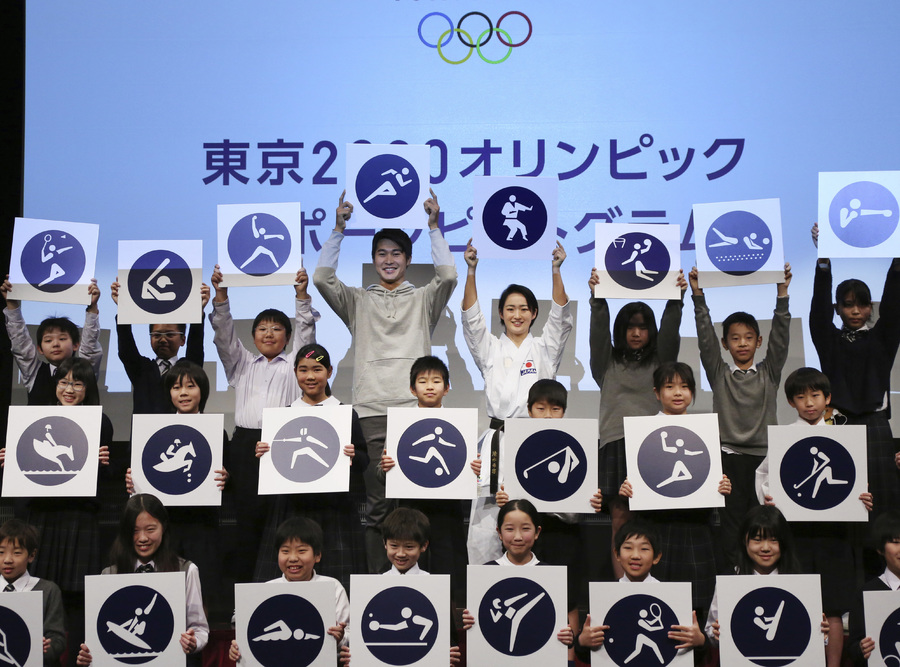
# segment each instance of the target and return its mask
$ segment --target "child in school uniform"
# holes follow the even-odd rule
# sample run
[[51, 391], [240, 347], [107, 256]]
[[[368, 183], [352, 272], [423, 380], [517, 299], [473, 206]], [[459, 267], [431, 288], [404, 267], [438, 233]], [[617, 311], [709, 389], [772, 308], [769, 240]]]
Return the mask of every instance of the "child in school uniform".
[[[351, 458], [350, 485], [349, 494], [332, 493], [284, 494], [275, 497], [269, 507], [268, 515], [257, 555], [255, 581], [263, 581], [275, 576], [277, 564], [271, 562], [271, 553], [277, 549], [277, 528], [290, 516], [300, 514], [317, 522], [323, 529], [323, 562], [320, 566], [321, 573], [337, 578], [345, 588], [349, 588], [351, 574], [366, 571], [364, 533], [361, 527], [357, 507], [365, 498], [362, 476], [368, 465], [368, 453], [357, 413], [353, 409], [351, 427], [351, 444], [345, 446], [343, 454]], [[302, 395], [292, 403], [292, 407], [338, 405], [342, 404], [331, 392], [328, 382], [333, 372], [329, 353], [322, 345], [311, 343], [300, 348], [295, 355], [294, 363], [296, 379]], [[256, 446], [256, 457], [262, 457], [270, 451], [270, 443], [258, 442]]]
[[490, 428], [479, 437], [479, 452], [487, 464], [487, 470], [479, 485], [479, 497], [472, 503], [468, 543], [469, 557], [472, 562], [498, 557], [499, 553], [494, 537], [497, 509], [492, 497], [498, 491], [502, 453], [502, 432], [504, 419], [525, 417], [528, 392], [537, 380], [555, 378], [574, 319], [571, 306], [563, 284], [561, 267], [566, 257], [565, 249], [558, 243], [552, 254], [552, 297], [550, 314], [540, 337], [533, 337], [530, 332], [538, 313], [538, 302], [532, 291], [523, 285], [511, 284], [501, 293], [498, 304], [498, 314], [504, 330], [499, 338], [491, 334], [479, 304], [476, 283], [477, 251], [470, 241], [464, 255], [468, 267], [461, 316], [464, 336], [470, 352], [484, 379], [487, 414], [491, 421]]
[[[803, 574], [797, 555], [797, 549], [788, 523], [776, 507], [768, 505], [755, 505], [745, 516], [739, 526], [739, 560], [734, 573], [741, 575], [749, 574], [766, 576], [782, 574]], [[720, 627], [717, 593], [713, 597], [704, 631], [713, 645], [718, 646], [721, 631], [728, 631]], [[827, 641], [829, 627], [823, 613], [821, 631]]]
[[[620, 583], [660, 583], [658, 579], [651, 574], [652, 567], [658, 565], [664, 553], [660, 549], [659, 537], [655, 525], [640, 518], [633, 518], [624, 524], [614, 536], [615, 555], [624, 574], [619, 580]], [[576, 654], [582, 661], [590, 662], [591, 651], [596, 651], [602, 646], [608, 625], [591, 625], [591, 618], [588, 613], [583, 627], [576, 640], [575, 649]], [[706, 639], [698, 624], [696, 611], [693, 611], [692, 626], [674, 625], [668, 635], [669, 639], [679, 643], [676, 648], [681, 651], [704, 646]]]
[[[644, 302], [632, 302], [622, 307], [615, 319], [611, 336], [608, 300], [594, 297], [594, 289], [600, 279], [595, 267], [589, 280], [591, 317], [590, 324], [590, 366], [592, 376], [601, 390], [599, 409], [599, 451], [598, 464], [600, 487], [606, 498], [614, 535], [630, 516], [626, 500], [618, 497], [618, 489], [626, 474], [623, 420], [625, 416], [651, 416], [659, 410], [652, 390], [652, 373], [661, 362], [677, 360], [680, 347], [680, 330], [684, 293], [687, 285], [681, 270], [675, 282], [681, 289], [681, 298], [667, 301], [658, 330], [653, 310]], [[617, 577], [623, 576], [611, 545], [613, 569]]]
[[[209, 625], [204, 611], [199, 571], [195, 564], [180, 557], [172, 548], [168, 529], [169, 523], [168, 512], [159, 499], [150, 494], [136, 494], [128, 500], [119, 524], [118, 534], [110, 551], [111, 565], [103, 569], [102, 574], [115, 574], [157, 572], [185, 572], [186, 631], [180, 635], [180, 644], [186, 656], [186, 664], [192, 667], [199, 667], [202, 663], [201, 654], [208, 641]], [[78, 653], [76, 664], [83, 667], [92, 663], [93, 658], [88, 647], [83, 643]]]
[[[311, 306], [311, 300], [307, 292], [308, 276], [303, 268], [297, 272], [295, 286], [295, 326], [284, 313], [276, 309], [264, 309], [255, 318], [252, 328], [257, 355], [245, 349], [235, 333], [227, 288], [221, 285], [224, 276], [217, 264], [211, 279], [215, 294], [209, 318], [215, 333], [214, 340], [230, 386], [235, 387], [235, 429], [225, 456], [225, 467], [231, 471], [231, 488], [235, 498], [237, 531], [242, 536], [236, 546], [231, 569], [238, 582], [252, 574], [267, 505], [266, 500], [258, 496], [258, 481], [259, 467], [255, 452], [257, 443], [261, 440], [262, 412], [265, 407], [286, 407], [301, 395], [293, 370], [293, 358], [301, 346], [315, 341], [315, 323], [319, 316]], [[293, 331], [292, 354], [285, 350]]]
[[[662, 558], [657, 567], [657, 572], [664, 581], [686, 581], [692, 583], [692, 607], [699, 617], [704, 617], [711, 599], [715, 584], [716, 568], [712, 529], [712, 509], [683, 509], [679, 510], [657, 510], [641, 512], [641, 518], [655, 526]], [[683, 362], [663, 362], [653, 373], [654, 390], [661, 408], [660, 414], [674, 416], [685, 415], [693, 400], [696, 385], [692, 368]], [[724, 474], [718, 485], [718, 492], [726, 498], [731, 491], [730, 479]], [[619, 490], [619, 497], [633, 498], [633, 488], [627, 478]]]
[[[219, 584], [222, 574], [222, 559], [218, 546], [220, 507], [171, 507], [168, 511], [170, 521], [169, 532], [173, 548], [199, 566], [201, 581], [210, 596], [221, 593]], [[178, 414], [203, 414], [210, 392], [209, 379], [202, 367], [185, 358], [176, 362], [162, 378], [162, 389], [165, 393], [169, 406], [168, 411]], [[228, 471], [224, 467], [214, 471], [218, 490], [224, 490], [229, 477]], [[135, 494], [130, 467], [126, 471], [126, 490], [129, 496]], [[228, 443], [227, 433], [223, 432], [224, 451], [227, 451]]]
[[10, 519], [0, 526], [0, 564], [3, 587], [0, 592], [5, 593], [28, 591], [42, 591], [43, 633], [42, 644], [44, 665], [58, 667], [62, 655], [66, 646], [66, 641], [62, 595], [60, 588], [51, 581], [31, 575], [27, 568], [33, 561], [39, 548], [38, 533], [34, 527], [18, 519]]
[[[164, 414], [170, 412], [171, 404], [169, 394], [163, 385], [166, 374], [177, 363], [179, 349], [186, 345], [184, 358], [191, 361], [202, 368], [204, 363], [204, 324], [201, 317], [201, 322], [192, 324], [188, 333], [186, 324], [149, 324], [150, 345], [155, 357], [151, 359], [140, 354], [130, 324], [117, 324], [118, 356], [132, 385], [133, 405], [133, 414]], [[200, 287], [201, 303], [201, 315], [210, 299], [210, 287], [204, 283]], [[114, 281], [111, 286], [111, 298], [118, 305], [119, 281]]]
[[[36, 576], [54, 581], [62, 589], [64, 609], [66, 613], [70, 654], [74, 654], [83, 637], [84, 575], [97, 573], [101, 565], [99, 514], [100, 504], [97, 498], [71, 498], [48, 497], [27, 499], [25, 505], [26, 519], [42, 537], [43, 549], [36, 554], [32, 568]], [[86, 359], [71, 356], [59, 363], [51, 380], [56, 395], [55, 404], [71, 407], [99, 405], [99, 390], [91, 365]], [[105, 413], [101, 416], [99, 463], [101, 474], [108, 475], [109, 449], [113, 436], [112, 422]], [[5, 462], [5, 447], [0, 452], [0, 465]]]
[[[900, 506], [900, 472], [897, 465], [891, 465], [897, 454], [890, 425], [890, 376], [900, 343], [900, 258], [893, 259], [887, 271], [879, 308], [879, 319], [872, 325], [872, 297], [869, 287], [861, 280], [847, 279], [836, 287], [834, 304], [831, 298], [832, 276], [830, 259], [819, 258], [816, 266], [809, 322], [810, 335], [819, 357], [822, 370], [832, 383], [832, 404], [836, 411], [845, 416], [848, 424], [865, 425], [867, 430], [867, 451], [869, 487], [877, 500], [870, 519], [876, 518], [881, 511]], [[833, 324], [835, 312], [841, 320], [840, 329]], [[813, 241], [817, 244], [818, 224], [813, 227]]]
[[[28, 405], [56, 405], [56, 384], [51, 379], [60, 363], [76, 354], [90, 362], [95, 377], [99, 377], [103, 353], [100, 343], [99, 313], [97, 303], [101, 294], [95, 279], [87, 286], [92, 302], [87, 306], [83, 330], [79, 332], [78, 328], [67, 317], [50, 317], [41, 322], [36, 332], [37, 346], [31, 339], [21, 312], [20, 301], [9, 298], [14, 289], [7, 276], [0, 287], [0, 293], [7, 299], [4, 314], [13, 356], [20, 371], [21, 379], [28, 391]], [[37, 355], [39, 351], [46, 361], [41, 361]]]
[[[757, 505], [754, 489], [755, 472], [767, 453], [767, 426], [777, 424], [776, 405], [782, 370], [788, 355], [790, 318], [788, 292], [791, 276], [790, 264], [784, 264], [784, 283], [778, 283], [776, 304], [765, 359], [756, 363], [756, 352], [763, 344], [756, 319], [748, 313], [734, 312], [724, 320], [721, 342], [717, 339], [703, 291], [700, 287], [696, 266], [690, 271], [689, 280], [693, 296], [700, 359], [713, 391], [713, 411], [718, 415], [722, 455], [723, 472], [732, 483], [732, 491], [719, 513], [725, 554], [732, 567], [742, 558], [739, 547], [738, 526], [748, 510]], [[731, 362], [723, 360], [720, 346], [728, 351]]]
[[[451, 575], [453, 599], [462, 599], [465, 589], [467, 558], [463, 500], [416, 499], [401, 501], [400, 505], [420, 510], [426, 514], [433, 529], [432, 549], [425, 555], [430, 572]], [[443, 399], [450, 391], [449, 370], [441, 358], [428, 355], [415, 360], [409, 371], [409, 390], [416, 399], [418, 408], [441, 408]], [[392, 457], [382, 454], [379, 478], [385, 477], [396, 464]]]
[[[338, 651], [348, 644], [348, 635], [346, 631], [350, 615], [349, 601], [345, 589], [337, 579], [318, 574], [314, 568], [321, 560], [323, 545], [323, 535], [321, 527], [312, 519], [297, 516], [288, 519], [280, 525], [276, 533], [278, 545], [276, 556], [282, 576], [271, 580], [266, 583], [330, 582], [334, 584], [336, 625], [328, 628], [327, 633], [336, 639]], [[229, 652], [229, 659], [241, 663], [241, 653], [237, 640], [232, 640]]]
[[[528, 499], [514, 499], [505, 502], [498, 512], [497, 530], [504, 552], [502, 556], [484, 564], [511, 567], [531, 567], [551, 564], [540, 561], [533, 551], [537, 541], [542, 532], [542, 516]], [[574, 644], [573, 616], [577, 623], [577, 608], [572, 608], [568, 614], [570, 622], [557, 633], [557, 639], [571, 649]]]
[[[875, 521], [871, 527], [877, 552], [884, 560], [885, 568], [882, 574], [866, 582], [858, 593], [849, 617], [849, 635], [848, 654], [855, 665], [866, 665], [869, 658], [876, 647], [876, 642], [871, 635], [875, 629], [865, 627], [864, 603], [863, 592], [868, 591], [900, 591], [900, 510], [895, 508], [884, 512]], [[867, 629], [870, 634], [866, 634]]]
[[[382, 574], [386, 576], [413, 576], [430, 575], [419, 567], [419, 559], [429, 548], [429, 536], [431, 532], [429, 519], [422, 511], [408, 507], [399, 507], [392, 511], [385, 519], [382, 525], [386, 555], [392, 567]], [[459, 647], [455, 645], [455, 635], [451, 633], [450, 665], [458, 664], [461, 656]], [[341, 650], [341, 664], [345, 667], [350, 666], [350, 649], [346, 647]], [[465, 610], [463, 614], [464, 624], [463, 629], [468, 630], [474, 623], [474, 618]]]
[[[852, 603], [853, 579], [847, 574], [855, 565], [849, 524], [837, 522], [791, 522], [800, 564], [806, 572], [820, 575], [823, 605], [829, 628], [826, 650], [826, 663], [828, 667], [840, 667], [844, 638], [842, 616], [848, 612]], [[784, 390], [789, 404], [799, 412], [796, 425], [831, 426], [840, 415], [833, 414], [829, 408], [831, 400], [831, 386], [828, 377], [817, 369], [804, 367], [793, 372], [785, 379]], [[776, 505], [776, 500], [769, 493], [769, 467], [767, 456], [756, 472], [758, 500], [768, 505]], [[864, 491], [859, 499], [871, 513], [873, 505], [873, 494]]]
[[387, 407], [404, 407], [412, 404], [405, 382], [409, 366], [415, 358], [431, 353], [431, 336], [457, 284], [457, 273], [454, 259], [439, 227], [440, 209], [436, 196], [430, 190], [431, 196], [422, 203], [427, 216], [435, 276], [425, 287], [414, 287], [406, 278], [406, 272], [411, 262], [412, 240], [403, 230], [388, 228], [379, 230], [372, 239], [372, 261], [380, 282], [364, 288], [346, 286], [336, 274], [346, 224], [352, 215], [353, 204], [344, 201], [344, 191], [340, 198], [333, 233], [323, 244], [313, 279], [323, 298], [350, 330], [354, 345], [354, 371], [352, 403], [358, 412], [370, 459], [365, 479], [367, 496], [366, 511], [366, 545], [369, 573], [379, 573], [387, 567], [380, 532], [381, 522], [395, 505], [386, 499], [384, 485], [377, 474], [386, 436]]

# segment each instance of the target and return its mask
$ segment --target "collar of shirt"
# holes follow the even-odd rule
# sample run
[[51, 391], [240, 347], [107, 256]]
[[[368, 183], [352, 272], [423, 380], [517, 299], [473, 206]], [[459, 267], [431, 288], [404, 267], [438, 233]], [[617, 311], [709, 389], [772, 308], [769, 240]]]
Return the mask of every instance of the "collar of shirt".
[[728, 364], [732, 374], [738, 373], [739, 372], [743, 374], [757, 373], [757, 363], [752, 364], [749, 368], [745, 369], [740, 369], [732, 363]]
[[171, 368], [178, 360], [177, 354], [173, 357], [166, 359], [160, 358], [162, 357], [157, 357], [155, 361], [157, 365], [161, 367], [163, 362], [168, 362]]
[[900, 579], [892, 572], [886, 568], [883, 574], [879, 578], [893, 591], [897, 591], [900, 587]]
[[136, 572], [139, 567], [143, 565], [149, 565], [153, 567], [153, 572], [157, 571], [154, 560], [150, 560], [143, 564], [140, 560], [135, 560], [133, 568], [133, 572]]
[[31, 577], [27, 569], [22, 575], [13, 582], [9, 582], [3, 577], [4, 586], [0, 588], [1, 593], [3, 588], [10, 583], [12, 584], [16, 592], [22, 592], [29, 589], [28, 585], [30, 582]]
[[[506, 551], [502, 556], [495, 561], [498, 565], [503, 566], [518, 566], [509, 560]], [[536, 555], [532, 554], [532, 559], [528, 562], [521, 565], [523, 567], [536, 566], [540, 562]]]
[[[266, 583], [304, 583], [302, 582], [295, 582], [288, 580], [284, 574], [279, 578], [271, 580]], [[312, 575], [308, 581], [317, 581], [318, 575], [314, 569]]]
[[639, 582], [634, 582], [628, 579], [627, 575], [623, 575], [618, 581], [621, 583], [660, 583], [659, 580], [654, 577], [649, 572], [644, 580]]
[[820, 417], [819, 421], [814, 424], [811, 424], [798, 416], [798, 419], [791, 425], [808, 426], [829, 426], [825, 419]]
[[395, 565], [392, 565], [390, 570], [386, 571], [384, 575], [400, 576], [413, 575], [428, 575], [429, 573], [423, 570], [419, 567], [418, 563], [416, 563], [405, 572], [401, 572], [397, 569]]
[[[271, 360], [272, 363], [279, 362], [289, 362], [288, 355], [284, 349], [281, 353]], [[262, 363], [269, 363], [269, 360], [264, 355], [260, 354], [259, 356], [255, 357], [251, 363], [255, 364]]]

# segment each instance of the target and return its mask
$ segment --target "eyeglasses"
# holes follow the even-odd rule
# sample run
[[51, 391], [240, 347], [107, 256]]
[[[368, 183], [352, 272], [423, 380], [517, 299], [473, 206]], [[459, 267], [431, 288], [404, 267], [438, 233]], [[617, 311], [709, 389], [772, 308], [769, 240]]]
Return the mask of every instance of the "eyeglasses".
[[78, 381], [71, 381], [63, 379], [58, 382], [58, 388], [63, 391], [66, 391], [71, 388], [74, 392], [79, 393], [84, 392], [86, 387], [85, 383]]
[[164, 339], [169, 340], [173, 340], [183, 335], [182, 333], [178, 332], [151, 332], [149, 335], [152, 340], [157, 341]]
[[278, 326], [257, 326], [255, 330], [256, 333], [263, 334], [271, 333], [277, 335], [277, 334], [285, 332], [285, 328]]

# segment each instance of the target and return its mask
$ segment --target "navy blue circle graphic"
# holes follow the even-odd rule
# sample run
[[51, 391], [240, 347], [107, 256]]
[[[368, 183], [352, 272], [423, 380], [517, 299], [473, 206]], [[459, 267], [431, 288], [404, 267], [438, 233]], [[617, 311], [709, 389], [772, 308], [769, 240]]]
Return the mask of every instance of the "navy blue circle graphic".
[[440, 419], [430, 418], [418, 421], [407, 428], [399, 438], [397, 449], [397, 462], [406, 477], [421, 487], [430, 488], [437, 488], [445, 486], [455, 480], [466, 467], [466, 444], [463, 437], [453, 424]]
[[313, 604], [304, 598], [294, 595], [282, 594], [271, 597], [259, 604], [250, 616], [247, 629], [248, 644], [247, 648], [256, 660], [266, 667], [281, 667], [285, 665], [308, 666], [318, 657], [322, 650], [326, 629], [323, 619]]
[[96, 627], [101, 646], [111, 657], [124, 664], [142, 664], [155, 659], [165, 650], [173, 639], [174, 629], [174, 616], [168, 601], [154, 589], [146, 586], [133, 585], [118, 590], [110, 595], [102, 605], [97, 617]]
[[86, 434], [76, 422], [61, 416], [49, 416], [37, 420], [27, 427], [19, 438], [16, 450], [16, 457], [19, 468], [28, 479], [43, 486], [57, 486], [73, 478], [85, 465], [88, 453], [88, 442]]
[[[6, 658], [12, 658], [19, 665], [24, 665], [30, 654], [31, 637], [25, 622], [15, 611], [6, 607], [0, 607], [0, 643], [5, 649], [6, 656], [0, 656]], [[13, 664], [4, 659], [4, 663]]]
[[[884, 665], [891, 667], [895, 667], [900, 666], [900, 609], [895, 609], [887, 618], [883, 624], [879, 634], [878, 645], [880, 649]], [[893, 663], [888, 663], [891, 658]]]
[[571, 435], [560, 430], [547, 428], [527, 437], [520, 446], [516, 454], [515, 465], [517, 479], [528, 494], [543, 501], [552, 502], [568, 498], [578, 491], [585, 479], [587, 472], [587, 460], [581, 444]]
[[405, 586], [396, 586], [379, 592], [371, 599], [363, 611], [361, 632], [362, 640], [372, 655], [386, 664], [399, 666], [413, 664], [428, 655], [434, 645], [439, 627], [438, 614], [430, 600], [421, 592]]
[[155, 250], [144, 254], [136, 260], [129, 271], [127, 288], [132, 299], [142, 310], [155, 314], [167, 314], [175, 311], [185, 303], [193, 290], [193, 278], [191, 270], [185, 260], [177, 254], [166, 250]]
[[70, 288], [79, 281], [85, 271], [86, 261], [84, 249], [78, 239], [69, 233], [58, 230], [45, 230], [32, 237], [24, 246], [21, 258], [21, 266], [24, 278], [35, 288], [47, 293], [57, 293]]
[[144, 475], [153, 487], [167, 495], [183, 495], [196, 489], [208, 478], [212, 467], [212, 453], [208, 440], [197, 430], [184, 424], [174, 424], [159, 429], [148, 440], [143, 450], [141, 462]]
[[605, 648], [611, 659], [618, 665], [668, 665], [677, 654], [676, 643], [667, 637], [670, 628], [678, 623], [675, 613], [665, 602], [653, 596], [641, 594], [636, 594], [621, 599], [612, 606], [607, 613], [602, 625], [610, 626], [605, 635]]
[[272, 461], [277, 471], [285, 478], [295, 482], [308, 483], [324, 477], [333, 467], [342, 451], [340, 440], [336, 430], [324, 419], [311, 416], [303, 416], [294, 419], [283, 425], [278, 431], [271, 445]]
[[815, 510], [826, 510], [835, 507], [846, 500], [852, 492], [856, 476], [856, 470], [851, 455], [840, 443], [823, 436], [812, 436], [801, 440], [793, 444], [784, 455], [779, 472], [783, 488], [793, 501], [805, 508]]
[[701, 437], [689, 429], [680, 426], [666, 425], [648, 435], [641, 444], [638, 453], [638, 466], [642, 479], [656, 493], [671, 498], [683, 498], [695, 492], [705, 484], [709, 475], [711, 462], [708, 450]]
[[548, 225], [548, 212], [545, 204], [538, 194], [527, 188], [519, 186], [508, 186], [497, 191], [489, 197], [484, 207], [482, 215], [485, 233], [497, 246], [511, 250], [518, 250], [530, 247], [536, 243], [543, 237]]
[[287, 227], [279, 218], [267, 213], [255, 213], [241, 218], [232, 228], [229, 234], [227, 243], [228, 255], [235, 267], [244, 273], [253, 276], [267, 276], [282, 268], [290, 257], [292, 244], [291, 237]]
[[478, 626], [487, 642], [497, 651], [506, 655], [520, 657], [530, 655], [543, 648], [556, 632], [555, 624], [556, 612], [551, 597], [544, 588], [534, 581], [521, 577], [511, 577], [500, 581], [490, 587], [481, 599], [478, 612]]
[[861, 181], [845, 186], [834, 196], [829, 208], [829, 223], [836, 236], [847, 245], [862, 248], [867, 248], [879, 245], [892, 236], [900, 220], [900, 207], [894, 195], [883, 185], [868, 181]]
[[792, 663], [804, 653], [811, 638], [811, 628], [808, 611], [798, 598], [789, 592], [779, 588], [763, 587], [749, 592], [736, 604], [732, 615], [730, 629], [736, 647], [743, 656], [755, 664], [765, 667], [781, 667]]
[[765, 222], [755, 214], [739, 210], [725, 213], [714, 221], [707, 232], [705, 243], [708, 256], [713, 265], [722, 272], [735, 276], [749, 275], [761, 269], [769, 259], [772, 249], [772, 234]]
[[671, 259], [668, 251], [662, 241], [651, 235], [640, 232], [629, 232], [615, 239], [608, 247], [604, 259], [606, 271], [616, 283], [628, 289], [641, 290], [650, 288], [660, 283], [666, 276], [671, 264]]
[[419, 197], [420, 187], [419, 176], [411, 163], [401, 156], [393, 154], [382, 154], [371, 158], [363, 164], [357, 175], [355, 189], [357, 201], [369, 214], [387, 221], [402, 217], [412, 209]]

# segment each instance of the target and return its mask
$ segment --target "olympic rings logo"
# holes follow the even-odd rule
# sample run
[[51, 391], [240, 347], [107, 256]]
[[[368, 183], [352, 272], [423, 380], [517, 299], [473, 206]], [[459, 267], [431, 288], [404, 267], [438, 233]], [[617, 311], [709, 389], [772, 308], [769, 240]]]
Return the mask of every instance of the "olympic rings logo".
[[[437, 50], [438, 54], [446, 63], [455, 65], [463, 63], [471, 57], [473, 51], [477, 51], [482, 60], [490, 64], [498, 64], [504, 62], [511, 54], [513, 49], [521, 46], [528, 42], [532, 35], [533, 27], [530, 18], [521, 11], [510, 11], [503, 14], [498, 20], [495, 26], [485, 13], [473, 11], [464, 15], [455, 26], [449, 16], [440, 12], [432, 12], [425, 15], [418, 24], [418, 36], [424, 45]], [[524, 18], [528, 26], [528, 32], [524, 39], [515, 44], [508, 32], [500, 27], [503, 20], [512, 15], [516, 15]], [[422, 31], [423, 25], [430, 17], [444, 17], [449, 27], [440, 36], [435, 44], [428, 42], [423, 36]], [[497, 60], [488, 59], [480, 49], [488, 43], [496, 32], [498, 40], [509, 49], [504, 56]], [[455, 34], [463, 45], [468, 48], [468, 52], [461, 60], [449, 60], [441, 50], [448, 45]], [[487, 28], [480, 33], [477, 39], [473, 41], [470, 34], [462, 28], [463, 22], [471, 16], [477, 16], [483, 18], [487, 24]]]

